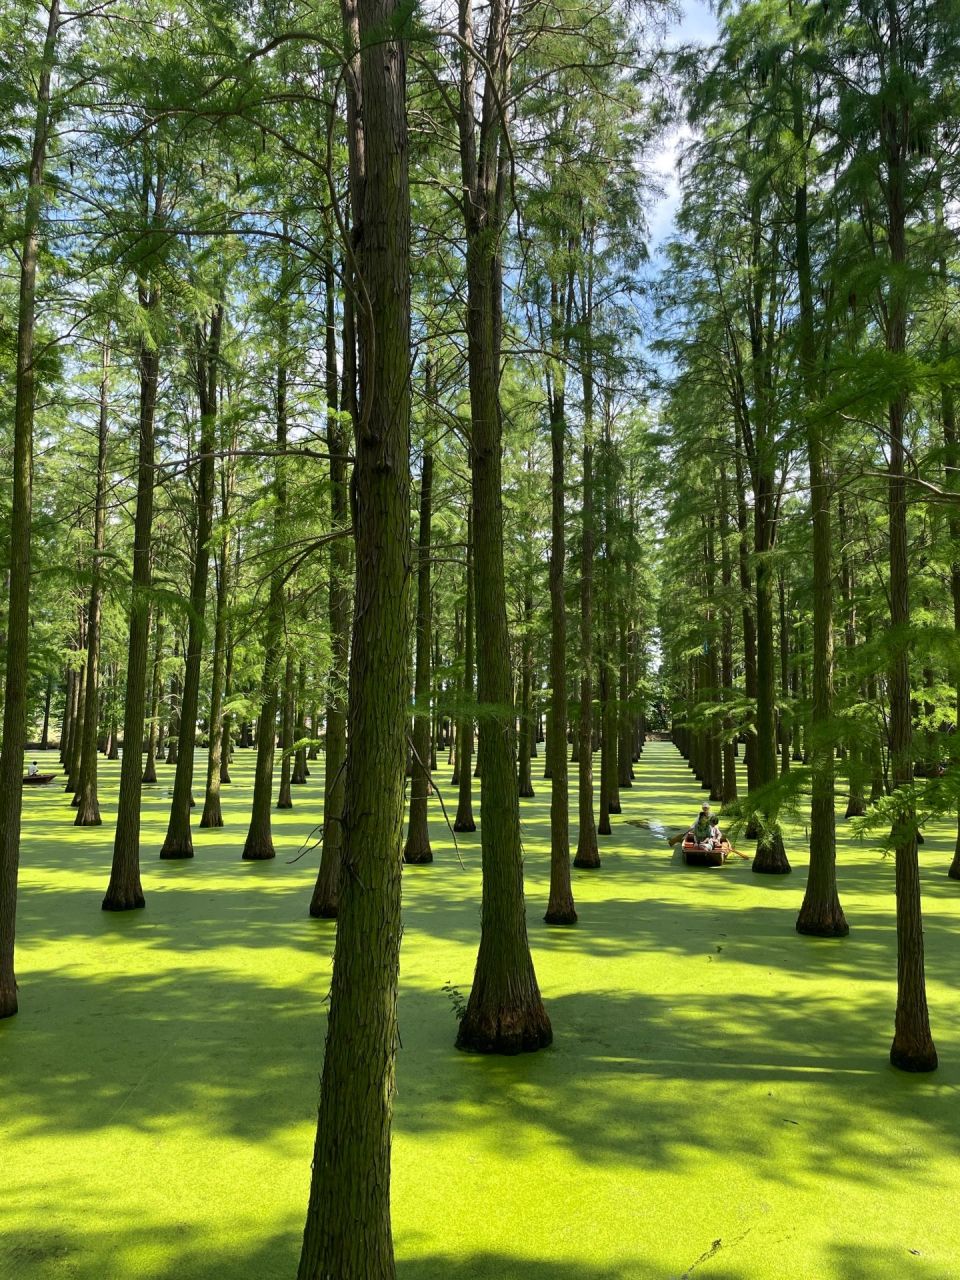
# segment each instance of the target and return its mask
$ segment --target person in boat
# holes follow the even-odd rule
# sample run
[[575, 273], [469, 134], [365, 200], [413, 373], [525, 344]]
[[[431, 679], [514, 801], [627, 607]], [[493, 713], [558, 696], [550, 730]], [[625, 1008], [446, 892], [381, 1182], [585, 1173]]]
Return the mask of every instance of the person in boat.
[[26, 774], [30, 777], [35, 777], [39, 774], [38, 766], [36, 761], [31, 761]]
[[723, 841], [722, 833], [708, 803], [704, 803], [696, 820], [688, 833], [688, 837], [697, 844], [708, 849], [712, 849], [721, 845]]

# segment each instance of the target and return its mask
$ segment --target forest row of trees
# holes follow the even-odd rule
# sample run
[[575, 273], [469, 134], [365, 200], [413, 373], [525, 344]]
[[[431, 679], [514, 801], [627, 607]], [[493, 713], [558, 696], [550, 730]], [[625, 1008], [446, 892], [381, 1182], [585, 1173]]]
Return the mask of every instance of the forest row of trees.
[[[648, 725], [667, 725], [705, 784], [757, 841], [756, 872], [790, 871], [780, 820], [810, 803], [810, 871], [796, 929], [827, 937], [847, 934], [836, 878], [836, 793], [864, 828], [891, 831], [897, 866], [898, 1000], [892, 1062], [911, 1071], [936, 1066], [924, 991], [917, 838], [925, 819], [960, 809], [955, 728], [960, 697], [960, 488], [954, 403], [957, 17], [951, 6], [749, 3], [727, 13], [717, 48], [665, 54], [656, 11], [599, 0], [569, 5], [410, 8], [390, 0], [235, 6], [200, 0], [185, 14], [157, 0], [75, 11], [13, 3], [0, 18], [4, 127], [0, 137], [0, 394], [8, 480], [0, 513], [8, 581], [0, 790], [0, 1017], [17, 1012], [14, 941], [24, 745], [59, 743], [77, 825], [99, 825], [98, 756], [123, 752], [106, 910], [141, 908], [141, 789], [174, 769], [164, 859], [191, 858], [198, 828], [218, 828], [235, 745], [257, 752], [245, 860], [273, 858], [272, 807], [289, 807], [319, 753], [325, 768], [320, 864], [309, 912], [338, 921], [333, 983], [302, 1277], [392, 1276], [388, 1174], [403, 862], [431, 862], [427, 806], [446, 760], [458, 794], [454, 830], [480, 830], [484, 894], [476, 972], [456, 1043], [486, 1053], [539, 1049], [553, 1038], [527, 940], [518, 801], [550, 786], [550, 925], [577, 922], [570, 867], [595, 868]], [[659, 276], [645, 262], [650, 148], [684, 115], [689, 123], [678, 228]], [[738, 798], [734, 754], [742, 741], [749, 794]]]

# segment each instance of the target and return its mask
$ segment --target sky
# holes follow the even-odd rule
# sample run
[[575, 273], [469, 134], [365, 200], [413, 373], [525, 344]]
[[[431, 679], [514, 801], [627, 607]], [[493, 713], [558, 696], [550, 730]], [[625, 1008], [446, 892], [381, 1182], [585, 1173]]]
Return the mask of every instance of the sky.
[[[650, 210], [650, 250], [655, 255], [663, 242], [673, 231], [674, 218], [679, 200], [679, 189], [676, 172], [676, 161], [684, 138], [689, 136], [689, 130], [683, 128], [669, 132], [653, 158], [653, 167], [665, 189], [664, 196]], [[682, 20], [672, 28], [667, 37], [672, 46], [687, 43], [709, 43], [716, 38], [716, 20], [708, 5], [700, 0], [682, 0]]]

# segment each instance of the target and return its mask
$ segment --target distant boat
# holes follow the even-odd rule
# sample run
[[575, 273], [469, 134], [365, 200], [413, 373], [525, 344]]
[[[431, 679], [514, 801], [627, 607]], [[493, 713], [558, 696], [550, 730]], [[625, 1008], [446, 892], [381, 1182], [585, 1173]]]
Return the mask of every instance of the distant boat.
[[31, 785], [35, 786], [46, 785], [52, 782], [58, 775], [55, 773], [44, 774], [38, 773], [33, 775], [25, 774], [22, 781], [24, 786]]

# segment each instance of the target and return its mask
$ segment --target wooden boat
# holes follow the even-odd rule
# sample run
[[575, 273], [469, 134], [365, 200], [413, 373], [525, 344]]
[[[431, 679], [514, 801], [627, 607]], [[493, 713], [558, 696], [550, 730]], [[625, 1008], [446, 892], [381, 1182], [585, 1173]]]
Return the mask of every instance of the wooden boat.
[[721, 866], [731, 851], [731, 847], [725, 839], [718, 847], [708, 848], [688, 838], [684, 838], [682, 848], [683, 862], [690, 866], [705, 866], [712, 867]]
[[57, 773], [44, 774], [38, 773], [33, 775], [23, 775], [23, 786], [33, 785], [31, 786], [40, 786], [49, 784], [57, 777]]

